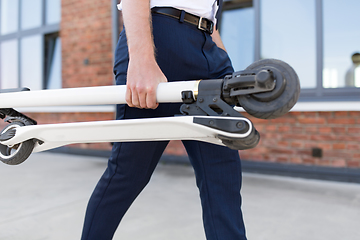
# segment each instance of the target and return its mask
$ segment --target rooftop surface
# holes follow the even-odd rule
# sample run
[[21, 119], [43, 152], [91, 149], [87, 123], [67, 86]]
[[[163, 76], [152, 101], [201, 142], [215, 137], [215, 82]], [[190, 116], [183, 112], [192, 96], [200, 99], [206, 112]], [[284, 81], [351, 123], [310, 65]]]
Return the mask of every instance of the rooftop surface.
[[[107, 162], [105, 158], [91, 157], [52, 153], [35, 153], [21, 165], [11, 166], [0, 164], [0, 240], [73, 240], [80, 239], [86, 206], [93, 189], [106, 167]], [[360, 240], [360, 184], [334, 182], [244, 173], [242, 194], [243, 198], [243, 211], [249, 240], [313, 240]], [[134, 203], [120, 225], [113, 240], [201, 240], [206, 238], [202, 227], [200, 202], [192, 168], [185, 165], [159, 163], [150, 183]]]

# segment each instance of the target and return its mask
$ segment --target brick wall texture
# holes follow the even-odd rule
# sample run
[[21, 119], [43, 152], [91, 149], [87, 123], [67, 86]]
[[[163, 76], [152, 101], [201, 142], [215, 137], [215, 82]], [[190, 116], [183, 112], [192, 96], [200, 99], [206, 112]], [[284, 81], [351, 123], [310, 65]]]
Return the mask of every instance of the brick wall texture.
[[62, 44], [62, 75], [64, 88], [73, 87], [95, 86], [104, 85], [111, 85], [113, 81], [112, 67], [113, 63], [112, 44], [111, 1], [107, 0], [62, 0], [62, 18], [60, 26], [60, 33]]
[[[304, 164], [328, 166], [339, 167], [360, 167], [360, 112], [292, 112], [280, 118], [268, 121], [251, 118], [261, 135], [261, 141], [257, 148], [250, 150], [242, 151], [241, 155], [243, 159], [248, 159], [262, 161], [273, 161], [287, 163]], [[312, 157], [312, 148], [321, 148], [323, 152], [323, 157]]]
[[[244, 116], [248, 117], [254, 124], [256, 129], [260, 132], [261, 139], [257, 147], [253, 149], [240, 151], [241, 159], [247, 160], [273, 162], [293, 164], [316, 165], [320, 166], [341, 167], [360, 168], [360, 112], [291, 112], [280, 118], [271, 120], [263, 120], [254, 118], [245, 113]], [[185, 151], [180, 142], [175, 142], [170, 144], [167, 150], [167, 154], [184, 155]], [[322, 157], [312, 157], [313, 148], [318, 148], [322, 150]]]

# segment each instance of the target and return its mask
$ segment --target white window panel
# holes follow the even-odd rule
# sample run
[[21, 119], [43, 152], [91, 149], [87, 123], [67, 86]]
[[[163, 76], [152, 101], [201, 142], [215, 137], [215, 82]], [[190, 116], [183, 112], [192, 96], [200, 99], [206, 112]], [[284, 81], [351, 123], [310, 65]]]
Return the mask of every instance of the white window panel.
[[5, 41], [0, 43], [0, 53], [1, 51], [0, 60], [0, 88], [2, 89], [17, 88], [18, 86], [18, 78], [19, 80], [18, 73], [18, 41], [16, 40], [8, 40], [10, 41]]
[[46, 0], [46, 24], [53, 24], [60, 23], [61, 17], [61, 0]]
[[62, 88], [62, 83], [61, 64], [61, 41], [59, 36], [55, 41], [55, 47], [53, 57], [51, 60], [50, 72], [48, 81], [46, 85], [46, 89], [58, 89]]
[[235, 71], [243, 70], [247, 67], [254, 62], [255, 48], [255, 35], [254, 10], [253, 6], [248, 8], [243, 8], [225, 11], [223, 14], [221, 22], [221, 34], [223, 42], [231, 60]]
[[299, 77], [302, 88], [315, 88], [317, 84], [316, 79], [316, 27], [315, 0], [261, 0], [261, 58], [274, 58], [282, 60], [290, 64], [296, 71]]
[[0, 17], [1, 25], [1, 35], [3, 35], [15, 32], [18, 30], [18, 22], [19, 14], [18, 16], [19, 1], [17, 0], [2, 0], [0, 1], [1, 7], [1, 13]]
[[332, 69], [337, 72], [336, 78], [332, 79], [331, 84], [328, 84], [328, 80], [326, 75], [323, 76], [323, 88], [346, 87], [359, 87], [359, 84], [354, 77], [356, 75], [355, 70], [359, 67], [360, 63], [359, 62], [355, 63], [352, 62], [352, 55], [355, 53], [360, 53], [360, 34], [359, 27], [360, 17], [359, 13], [360, 5], [360, 0], [347, 0], [343, 1], [333, 0], [323, 1], [324, 41], [324, 70], [328, 69]]
[[24, 30], [39, 27], [42, 25], [42, 0], [22, 0], [21, 3], [21, 29]]
[[21, 59], [21, 87], [27, 87], [33, 90], [39, 90], [43, 88], [43, 50], [42, 35], [33, 35], [35, 36], [28, 37], [21, 39], [21, 55], [20, 53]]

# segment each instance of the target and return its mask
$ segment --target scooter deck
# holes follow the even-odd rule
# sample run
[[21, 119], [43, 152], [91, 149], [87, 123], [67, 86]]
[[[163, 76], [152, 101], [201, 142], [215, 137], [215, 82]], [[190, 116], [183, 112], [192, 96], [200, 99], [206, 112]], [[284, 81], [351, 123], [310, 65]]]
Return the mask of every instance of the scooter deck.
[[[30, 139], [37, 139], [33, 152], [38, 152], [70, 144], [79, 143], [110, 142], [158, 141], [173, 140], [196, 140], [226, 146], [222, 139], [243, 139], [249, 137], [254, 130], [251, 122], [245, 118], [201, 116], [178, 116], [178, 117], [134, 119], [128, 120], [118, 120], [76, 123], [48, 124], [42, 125], [31, 125], [16, 128], [16, 132], [15, 136], [6, 141], [0, 143], [8, 146], [15, 145]], [[226, 120], [226, 124], [222, 123]]]

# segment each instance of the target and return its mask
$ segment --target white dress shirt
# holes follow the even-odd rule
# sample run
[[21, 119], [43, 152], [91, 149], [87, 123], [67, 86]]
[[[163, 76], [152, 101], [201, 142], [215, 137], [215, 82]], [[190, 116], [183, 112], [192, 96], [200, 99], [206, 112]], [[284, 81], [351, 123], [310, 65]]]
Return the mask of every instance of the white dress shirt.
[[[173, 7], [201, 17], [207, 18], [215, 23], [216, 22], [215, 15], [216, 13], [218, 8], [216, 0], [151, 0], [150, 3], [150, 8], [155, 7]], [[122, 10], [122, 3], [118, 4], [118, 10]]]

